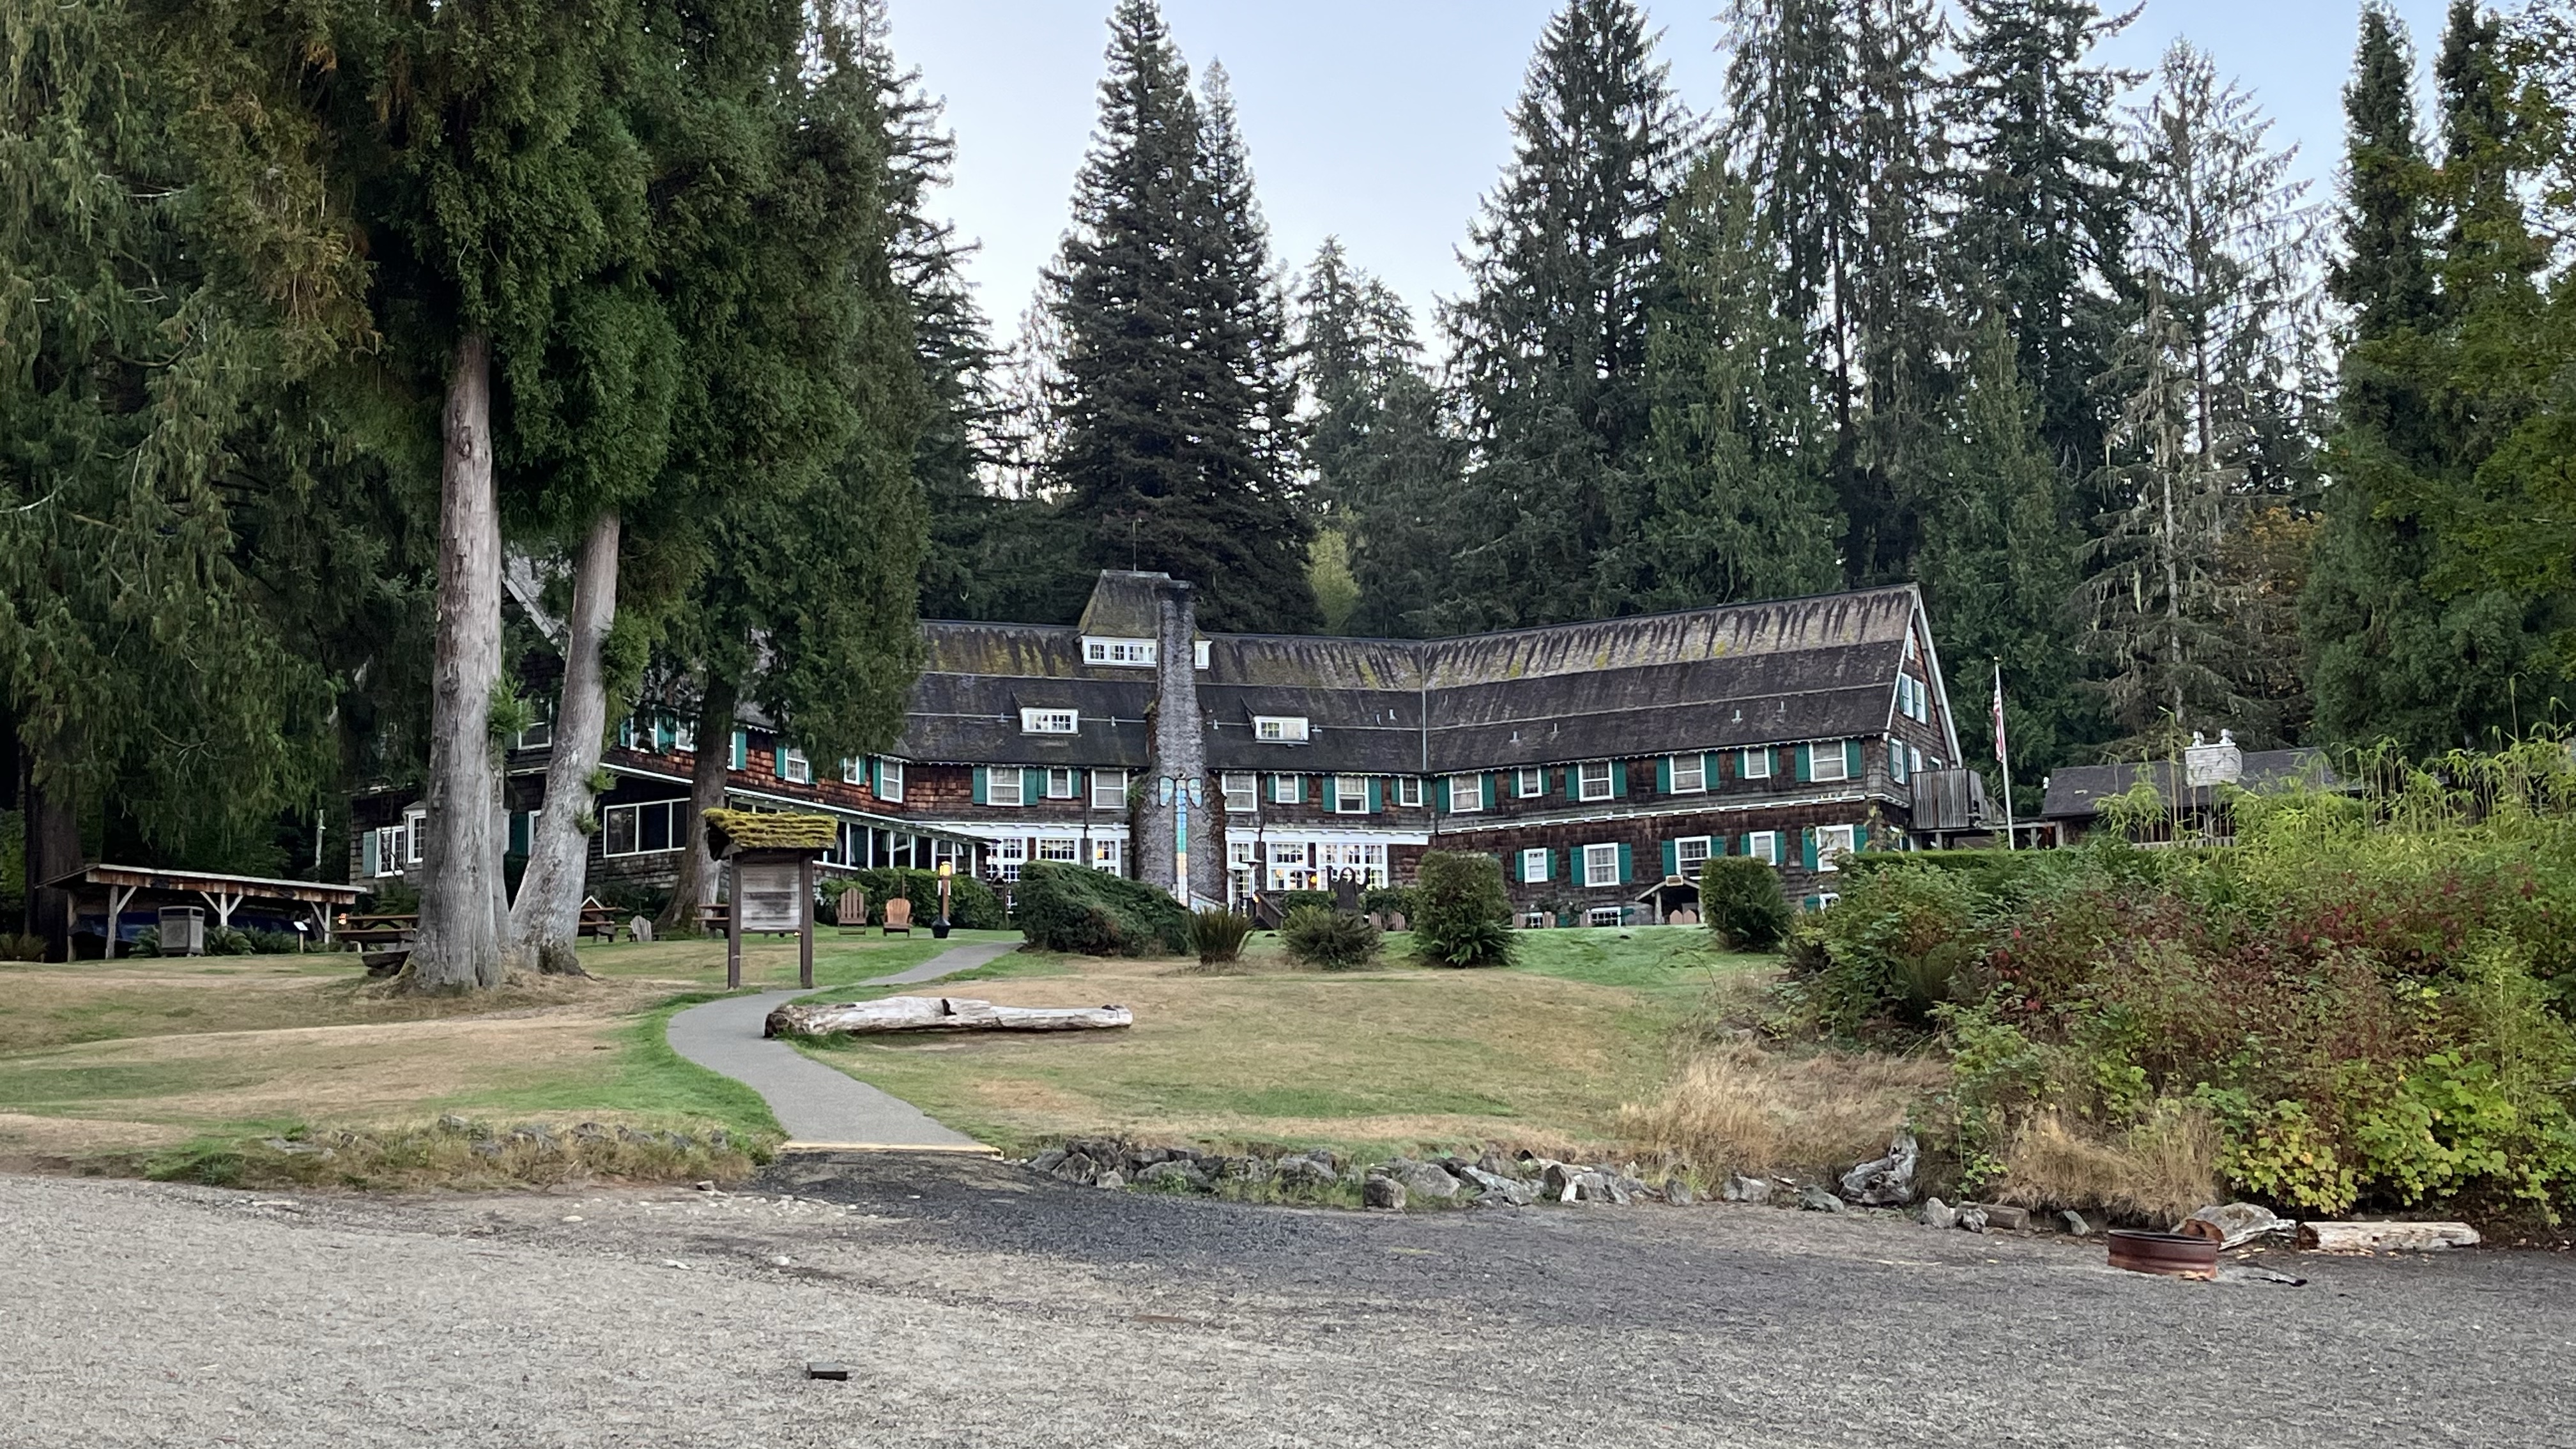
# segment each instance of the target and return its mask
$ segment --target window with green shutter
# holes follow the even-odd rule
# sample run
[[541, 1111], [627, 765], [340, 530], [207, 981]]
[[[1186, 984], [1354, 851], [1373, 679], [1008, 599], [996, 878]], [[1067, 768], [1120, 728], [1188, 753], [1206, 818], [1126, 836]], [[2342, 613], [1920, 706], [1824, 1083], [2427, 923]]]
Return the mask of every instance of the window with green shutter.
[[989, 773], [987, 767], [978, 766], [972, 769], [972, 802], [979, 805], [988, 803], [989, 789]]
[[748, 758], [748, 731], [741, 729], [732, 731], [729, 755], [729, 768], [736, 770], [747, 770]]
[[1865, 777], [1865, 766], [1863, 758], [1862, 743], [1858, 738], [1845, 740], [1843, 748], [1845, 757], [1846, 778], [1857, 780]]
[[1678, 876], [1680, 872], [1677, 840], [1667, 839], [1661, 842], [1662, 864], [1662, 875], [1667, 878]]
[[1625, 798], [1628, 793], [1628, 783], [1627, 766], [1623, 760], [1613, 760], [1611, 764], [1612, 776], [1612, 798]]
[[1622, 841], [1618, 846], [1618, 881], [1623, 885], [1631, 883], [1634, 879], [1634, 871], [1631, 844]]

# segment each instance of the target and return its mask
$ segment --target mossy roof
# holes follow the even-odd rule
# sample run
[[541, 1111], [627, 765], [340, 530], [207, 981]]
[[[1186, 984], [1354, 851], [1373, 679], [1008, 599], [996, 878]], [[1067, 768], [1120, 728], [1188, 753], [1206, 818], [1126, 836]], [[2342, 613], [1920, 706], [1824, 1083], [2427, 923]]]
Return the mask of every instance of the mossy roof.
[[720, 855], [729, 847], [741, 849], [824, 850], [837, 843], [839, 822], [830, 815], [787, 812], [760, 812], [721, 809], [704, 812], [710, 850]]

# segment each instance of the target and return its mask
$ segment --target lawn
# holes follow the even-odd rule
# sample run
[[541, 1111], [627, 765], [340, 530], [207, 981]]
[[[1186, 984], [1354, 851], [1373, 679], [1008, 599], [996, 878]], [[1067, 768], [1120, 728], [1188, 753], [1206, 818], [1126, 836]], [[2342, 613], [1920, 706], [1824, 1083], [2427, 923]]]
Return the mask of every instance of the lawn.
[[[200, 1142], [322, 1129], [389, 1129], [452, 1113], [478, 1118], [670, 1128], [716, 1126], [759, 1135], [777, 1127], [757, 1095], [678, 1059], [663, 1041], [662, 1022], [677, 1001], [723, 989], [722, 942], [673, 941], [585, 947], [582, 958], [597, 980], [539, 982], [470, 999], [391, 997], [361, 978], [354, 955], [157, 958], [52, 965], [0, 964], [0, 1162], [88, 1164]], [[914, 966], [945, 947], [929, 939], [826, 933], [817, 940], [817, 983], [848, 983]], [[745, 982], [763, 988], [796, 985], [796, 944], [764, 940], [747, 945]], [[955, 940], [1017, 939], [1001, 933], [959, 933]]]
[[1519, 936], [1521, 962], [1508, 970], [1461, 971], [1410, 965], [1403, 936], [1393, 937], [1383, 969], [1336, 974], [1294, 968], [1260, 937], [1237, 967], [1213, 973], [1184, 960], [1056, 960], [1049, 975], [1016, 974], [977, 981], [972, 994], [1011, 1005], [1129, 1005], [1138, 1024], [1120, 1033], [836, 1041], [806, 1047], [817, 1058], [911, 1101], [953, 1126], [1013, 1151], [1068, 1134], [1110, 1133], [1203, 1145], [1325, 1143], [1359, 1150], [1495, 1143], [1566, 1153], [1614, 1144], [1618, 1108], [1652, 1096], [1671, 1073], [1670, 1030], [1722, 974], [1767, 964], [1767, 958], [1718, 956], [1694, 928], [1539, 931]]

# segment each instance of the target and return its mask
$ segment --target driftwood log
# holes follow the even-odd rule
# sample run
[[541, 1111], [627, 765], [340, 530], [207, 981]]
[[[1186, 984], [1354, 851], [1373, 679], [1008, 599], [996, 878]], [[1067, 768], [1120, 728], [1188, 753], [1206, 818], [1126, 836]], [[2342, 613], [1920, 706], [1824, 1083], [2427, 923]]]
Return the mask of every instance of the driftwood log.
[[2302, 1247], [2331, 1252], [2420, 1251], [2479, 1244], [2480, 1234], [2463, 1222], [2437, 1222], [2366, 1221], [2362, 1222], [2301, 1222], [2297, 1238]]
[[987, 1001], [960, 998], [897, 996], [867, 1002], [832, 1004], [789, 1003], [772, 1011], [764, 1023], [766, 1036], [973, 1031], [1045, 1032], [1123, 1028], [1132, 1025], [1133, 1014], [1126, 1006], [1108, 1005], [1095, 1008], [1039, 1008], [996, 1005]]

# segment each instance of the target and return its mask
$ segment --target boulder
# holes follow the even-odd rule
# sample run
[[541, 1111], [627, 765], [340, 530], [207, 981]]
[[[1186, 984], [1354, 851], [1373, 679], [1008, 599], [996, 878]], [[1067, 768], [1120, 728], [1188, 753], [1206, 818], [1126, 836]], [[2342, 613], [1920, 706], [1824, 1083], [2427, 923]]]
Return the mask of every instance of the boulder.
[[1987, 1228], [1994, 1231], [2025, 1232], [2030, 1227], [2030, 1214], [2027, 1208], [2013, 1205], [1993, 1204], [1982, 1204], [1978, 1207], [1982, 1211]]
[[630, 917], [629, 928], [631, 939], [638, 944], [650, 943], [653, 939], [653, 922], [642, 914]]
[[1535, 1201], [1537, 1191], [1532, 1185], [1519, 1179], [1491, 1172], [1479, 1167], [1463, 1167], [1459, 1171], [1464, 1180], [1479, 1191], [1478, 1202], [1500, 1202], [1513, 1206], [1523, 1206]]
[[1988, 1231], [1988, 1216], [1983, 1208], [1971, 1206], [1959, 1211], [1957, 1215], [1957, 1225], [1960, 1229], [1982, 1235]]
[[2223, 1250], [2232, 1249], [2270, 1233], [2291, 1231], [2295, 1225], [2256, 1203], [2238, 1202], [2202, 1207], [2173, 1229], [2176, 1233], [2219, 1239]]
[[1799, 1204], [1802, 1209], [1822, 1212], [1839, 1213], [1845, 1210], [1843, 1200], [1833, 1193], [1819, 1186], [1810, 1185], [1800, 1189]]
[[1915, 1195], [1914, 1177], [1919, 1157], [1919, 1147], [1911, 1133], [1899, 1132], [1892, 1140], [1887, 1154], [1880, 1158], [1858, 1164], [1842, 1177], [1841, 1186], [1843, 1196], [1863, 1206], [1898, 1206], [1912, 1201]]
[[1127, 1180], [1122, 1172], [1113, 1169], [1099, 1175], [1092, 1185], [1104, 1189], [1124, 1188]]
[[[1570, 1185], [1564, 1200], [1582, 1202], [1605, 1202], [1620, 1206], [1633, 1205], [1636, 1195], [1629, 1184], [1633, 1181], [1605, 1171], [1590, 1171], [1579, 1174]], [[1643, 1184], [1634, 1184], [1641, 1189]]]
[[1172, 1159], [1166, 1159], [1143, 1168], [1135, 1180], [1138, 1186], [1168, 1191], [1205, 1191], [1212, 1185], [1194, 1163]]
[[1666, 1180], [1662, 1190], [1662, 1196], [1666, 1202], [1675, 1205], [1692, 1205], [1696, 1200], [1695, 1192], [1685, 1180], [1679, 1177], [1671, 1177]]
[[1272, 1164], [1254, 1155], [1222, 1158], [1217, 1174], [1221, 1179], [1249, 1184], [1257, 1184], [1268, 1181], [1273, 1175]]
[[1338, 1180], [1337, 1172], [1329, 1165], [1307, 1156], [1291, 1156], [1279, 1159], [1275, 1165], [1275, 1180], [1282, 1189], [1304, 1188], [1318, 1190], [1332, 1187]]
[[1409, 1194], [1445, 1202], [1456, 1201], [1461, 1189], [1460, 1180], [1439, 1165], [1399, 1157], [1372, 1170], [1372, 1175], [1383, 1175], [1402, 1183]]
[[2090, 1237], [2099, 1230], [2083, 1213], [2073, 1210], [2064, 1210], [2057, 1215], [2058, 1226], [2066, 1233], [2080, 1237]]
[[1720, 1194], [1722, 1201], [1762, 1204], [1770, 1200], [1774, 1186], [1768, 1178], [1740, 1175], [1731, 1176], [1723, 1185]]
[[1401, 1210], [1406, 1207], [1407, 1197], [1405, 1185], [1391, 1178], [1372, 1173], [1364, 1179], [1362, 1191], [1362, 1204], [1364, 1208], [1392, 1210]]
[[1063, 1148], [1056, 1148], [1040, 1153], [1029, 1161], [1028, 1165], [1032, 1170], [1042, 1173], [1052, 1173], [1069, 1156]]
[[1101, 1174], [1101, 1164], [1086, 1152], [1077, 1150], [1065, 1153], [1051, 1170], [1056, 1177], [1069, 1182], [1086, 1185], [1095, 1182]]
[[1960, 1215], [1958, 1210], [1952, 1207], [1936, 1196], [1927, 1198], [1921, 1211], [1921, 1221], [1928, 1227], [1946, 1230], [1958, 1226]]

